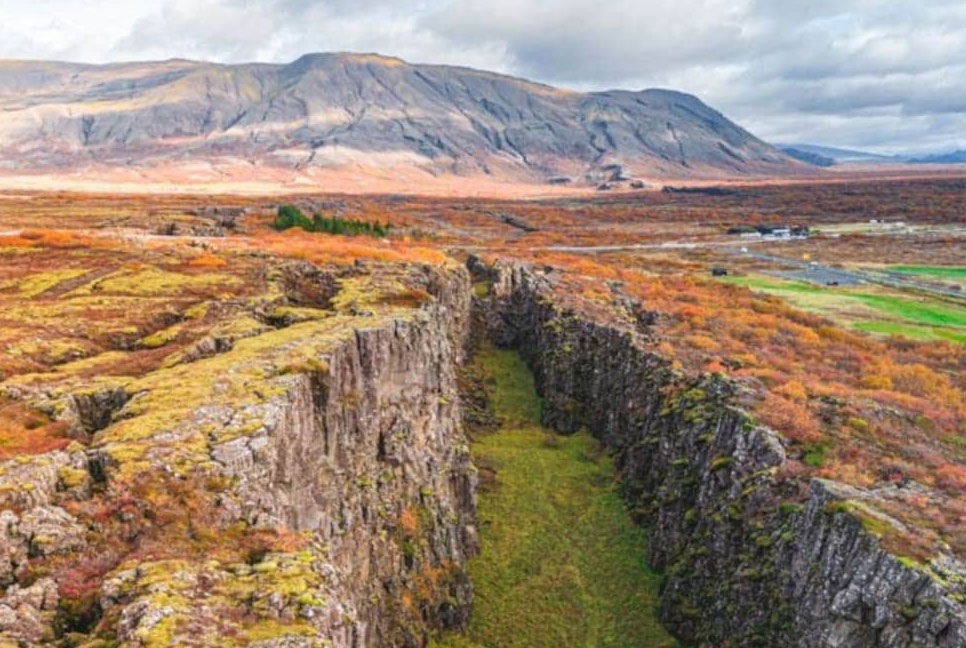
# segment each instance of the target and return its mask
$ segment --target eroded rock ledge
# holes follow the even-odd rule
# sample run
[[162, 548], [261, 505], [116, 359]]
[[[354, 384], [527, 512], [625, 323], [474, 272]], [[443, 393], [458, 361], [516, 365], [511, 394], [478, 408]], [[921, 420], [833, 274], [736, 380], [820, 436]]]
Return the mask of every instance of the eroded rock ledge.
[[[442, 267], [376, 268], [368, 275], [340, 280], [336, 303], [313, 319], [241, 339], [218, 353], [137, 377], [96, 381], [38, 375], [5, 386], [7, 392], [70, 419], [89, 420], [90, 447], [75, 443], [66, 451], [26, 457], [0, 465], [0, 579], [0, 645], [146, 648], [171, 645], [354, 648], [422, 645], [441, 629], [459, 627], [467, 617], [471, 594], [464, 563], [476, 550], [474, 475], [461, 425], [456, 379], [468, 326], [470, 288], [466, 271], [450, 263]], [[95, 587], [93, 596], [78, 595], [77, 570], [90, 568], [83, 585]], [[268, 539], [263, 546], [253, 543], [261, 533]], [[108, 394], [103, 403], [89, 394]]]
[[734, 386], [714, 376], [687, 378], [674, 371], [667, 360], [647, 350], [638, 329], [600, 322], [555, 305], [552, 276], [519, 264], [498, 264], [492, 289], [480, 304], [492, 336], [501, 344], [518, 348], [530, 365], [545, 403], [545, 421], [565, 433], [586, 425], [615, 454], [623, 494], [636, 516], [651, 532], [649, 561], [667, 574], [661, 597], [661, 619], [677, 636], [697, 646], [759, 646], [901, 648], [966, 646], [966, 570], [953, 555], [939, 555], [928, 566], [884, 551], [875, 530], [902, 524], [875, 510], [876, 493], [822, 480], [811, 481], [804, 501], [790, 494], [800, 492], [799, 484], [791, 484], [779, 473], [786, 456], [781, 438], [732, 404]]

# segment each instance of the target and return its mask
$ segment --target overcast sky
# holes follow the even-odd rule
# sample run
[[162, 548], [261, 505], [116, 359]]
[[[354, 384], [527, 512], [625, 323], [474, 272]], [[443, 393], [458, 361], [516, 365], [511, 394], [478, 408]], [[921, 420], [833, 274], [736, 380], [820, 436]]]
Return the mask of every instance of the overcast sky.
[[255, 61], [286, 62], [311, 51], [362, 51], [396, 55], [411, 61], [458, 64], [505, 72], [578, 89], [669, 87], [694, 93], [758, 135], [773, 142], [803, 142], [900, 152], [966, 148], [966, 0], [339, 0], [0, 0], [0, 57], [53, 59], [92, 62], [181, 57], [230, 62]]

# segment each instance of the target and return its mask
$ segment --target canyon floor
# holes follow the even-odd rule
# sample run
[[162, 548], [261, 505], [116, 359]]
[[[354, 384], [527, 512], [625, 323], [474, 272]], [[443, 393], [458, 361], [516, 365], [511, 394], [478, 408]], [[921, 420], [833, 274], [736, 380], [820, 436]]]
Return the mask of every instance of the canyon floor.
[[548, 648], [560, 646], [640, 647], [667, 648], [678, 645], [661, 625], [656, 614], [659, 577], [641, 558], [646, 552], [645, 532], [633, 523], [617, 491], [614, 468], [604, 448], [587, 431], [563, 438], [540, 424], [541, 406], [528, 367], [516, 352], [485, 347], [477, 351], [471, 366], [483, 376], [499, 429], [480, 433], [472, 447], [472, 456], [481, 473], [479, 512], [481, 552], [468, 564], [475, 595], [473, 614], [465, 634], [448, 637], [438, 648]]

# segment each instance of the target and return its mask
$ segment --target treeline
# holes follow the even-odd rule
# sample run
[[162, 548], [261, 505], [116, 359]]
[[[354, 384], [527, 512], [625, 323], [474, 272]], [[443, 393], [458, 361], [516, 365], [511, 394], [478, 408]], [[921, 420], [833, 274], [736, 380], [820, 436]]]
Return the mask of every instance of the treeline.
[[392, 226], [388, 223], [383, 224], [376, 221], [371, 221], [347, 219], [337, 216], [326, 217], [319, 213], [315, 213], [310, 220], [298, 207], [291, 205], [283, 205], [278, 208], [276, 217], [273, 225], [276, 230], [282, 231], [297, 227], [309, 232], [351, 236], [364, 235], [378, 237], [383, 237], [387, 236]]

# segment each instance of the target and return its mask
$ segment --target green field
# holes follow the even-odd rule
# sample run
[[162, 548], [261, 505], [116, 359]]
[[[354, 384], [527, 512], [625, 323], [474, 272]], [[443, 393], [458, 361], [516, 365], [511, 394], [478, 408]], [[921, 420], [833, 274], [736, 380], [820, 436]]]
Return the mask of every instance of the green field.
[[960, 343], [966, 343], [966, 331], [959, 333], [935, 327], [920, 327], [880, 321], [859, 321], [852, 324], [853, 329], [883, 335], [902, 336], [917, 340], [930, 340], [943, 339]]
[[485, 351], [478, 354], [475, 364], [496, 381], [491, 391], [492, 405], [503, 424], [500, 430], [475, 442], [472, 454], [483, 472], [495, 469], [495, 485], [485, 479], [479, 502], [481, 554], [469, 563], [476, 598], [470, 625], [465, 635], [447, 635], [436, 648], [664, 648], [678, 645], [659, 624], [655, 612], [659, 576], [645, 565], [646, 543], [643, 531], [632, 523], [614, 487], [614, 468], [595, 440], [585, 433], [563, 438], [539, 425], [540, 404], [529, 371], [515, 352]]
[[805, 282], [750, 276], [746, 277], [727, 277], [727, 282], [781, 297], [797, 307], [826, 316], [839, 323], [862, 331], [880, 335], [899, 335], [918, 340], [946, 340], [966, 343], [966, 308], [937, 299], [890, 292], [874, 287], [827, 287]]
[[897, 265], [886, 267], [888, 271], [924, 276], [952, 279], [966, 279], [966, 267], [945, 266]]

